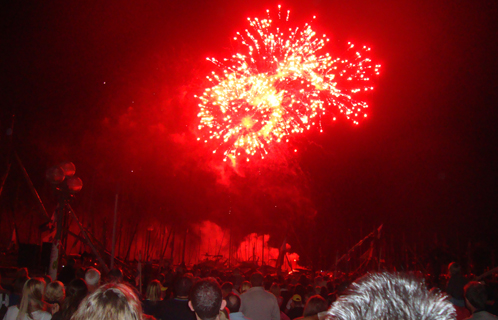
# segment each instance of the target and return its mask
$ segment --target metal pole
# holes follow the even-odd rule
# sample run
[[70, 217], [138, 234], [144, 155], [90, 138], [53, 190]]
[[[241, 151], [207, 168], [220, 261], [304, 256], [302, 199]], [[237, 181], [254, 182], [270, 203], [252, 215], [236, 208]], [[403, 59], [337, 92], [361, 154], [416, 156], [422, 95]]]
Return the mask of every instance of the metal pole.
[[70, 212], [71, 212], [74, 219], [77, 223], [80, 228], [80, 229], [88, 244], [91, 248], [93, 252], [104, 269], [105, 273], [109, 273], [109, 269], [101, 257], [99, 253], [95, 247], [92, 243], [83, 227], [79, 221], [74, 211], [71, 206], [67, 204], [68, 207]]
[[112, 248], [111, 253], [111, 259], [110, 268], [113, 269], [114, 265], [115, 249], [116, 233], [117, 213], [118, 209], [119, 189], [119, 184], [118, 184], [115, 197], [114, 220], [113, 223]]
[[263, 267], [264, 263], [264, 246], [265, 236], [263, 232], [262, 241], [262, 262], [261, 264]]
[[28, 174], [19, 157], [17, 153], [15, 152], [14, 151], [15, 158], [18, 163], [18, 164], [25, 179], [32, 194], [37, 201], [36, 202], [41, 213], [49, 220], [50, 220], [50, 218], [47, 213], [42, 201], [33, 184]]

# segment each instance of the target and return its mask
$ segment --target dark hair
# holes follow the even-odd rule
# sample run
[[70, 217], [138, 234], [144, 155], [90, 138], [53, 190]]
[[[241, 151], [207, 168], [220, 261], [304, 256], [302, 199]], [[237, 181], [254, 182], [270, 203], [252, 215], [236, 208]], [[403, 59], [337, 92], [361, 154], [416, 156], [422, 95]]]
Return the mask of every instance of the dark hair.
[[254, 287], [257, 286], [262, 286], [263, 282], [263, 276], [260, 272], [256, 272], [252, 274], [250, 278], [251, 285]]
[[461, 273], [461, 266], [457, 262], [453, 262], [449, 264], [448, 269], [449, 272], [452, 277], [457, 275]]
[[222, 294], [221, 289], [217, 281], [213, 278], [204, 278], [195, 283], [192, 287], [190, 301], [191, 299], [192, 306], [196, 314], [203, 320], [211, 320], [216, 318], [219, 314], [222, 302]]
[[178, 296], [188, 296], [191, 288], [192, 288], [193, 282], [191, 278], [186, 276], [182, 276], [176, 280], [174, 287], [175, 295]]
[[227, 294], [231, 292], [233, 288], [233, 284], [230, 282], [226, 282], [222, 284], [221, 288], [223, 293], [227, 293]]
[[315, 295], [310, 297], [306, 303], [303, 314], [304, 317], [311, 316], [315, 315], [328, 309], [327, 303], [325, 299], [319, 295]]
[[13, 285], [14, 293], [21, 294], [22, 294], [24, 286], [24, 285], [30, 278], [27, 276], [22, 276], [15, 279]]
[[117, 282], [117, 283], [121, 282], [123, 278], [123, 274], [120, 268], [113, 268], [113, 269], [109, 271], [108, 276], [110, 282]]
[[239, 312], [241, 304], [241, 300], [239, 296], [237, 294], [230, 292], [225, 298], [226, 302], [226, 306], [230, 312], [230, 313]]
[[485, 286], [481, 283], [476, 281], [470, 281], [464, 288], [465, 293], [465, 297], [474, 308], [479, 309], [484, 309], [486, 305], [487, 298], [487, 294]]
[[306, 293], [306, 289], [303, 285], [298, 283], [294, 288], [294, 294], [298, 294], [299, 295], [302, 297], [304, 297]]
[[85, 281], [81, 279], [75, 279], [70, 282], [66, 288], [66, 295], [65, 299], [63, 303], [61, 314], [62, 316], [62, 320], [69, 320], [78, 308], [81, 302], [86, 296], [88, 294], [88, 290], [87, 285]]

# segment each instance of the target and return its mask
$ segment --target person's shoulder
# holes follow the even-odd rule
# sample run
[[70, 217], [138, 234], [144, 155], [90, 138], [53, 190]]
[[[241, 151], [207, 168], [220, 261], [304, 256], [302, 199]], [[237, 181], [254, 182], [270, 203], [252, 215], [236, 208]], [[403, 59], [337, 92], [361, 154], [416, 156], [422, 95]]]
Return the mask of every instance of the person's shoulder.
[[[40, 310], [37, 311], [33, 312], [32, 311], [33, 319], [36, 320], [51, 320], [52, 318], [52, 314], [48, 312]], [[26, 315], [25, 318], [26, 320]]]
[[4, 320], [15, 320], [17, 317], [19, 310], [17, 305], [13, 305], [13, 306], [8, 307], [7, 311], [4, 317]]
[[485, 311], [481, 311], [473, 314], [469, 317], [464, 320], [494, 320], [498, 319], [498, 317], [490, 313]]

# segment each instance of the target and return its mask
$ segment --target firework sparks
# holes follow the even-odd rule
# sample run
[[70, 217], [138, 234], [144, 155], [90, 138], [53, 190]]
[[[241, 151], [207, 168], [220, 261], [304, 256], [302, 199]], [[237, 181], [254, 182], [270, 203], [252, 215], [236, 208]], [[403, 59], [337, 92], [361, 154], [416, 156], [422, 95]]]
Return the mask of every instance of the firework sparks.
[[305, 24], [303, 28], [281, 28], [274, 25], [288, 22], [289, 10], [284, 21], [279, 10], [279, 19], [276, 23], [272, 20], [268, 10], [268, 19], [248, 18], [251, 29], [242, 34], [238, 33], [234, 40], [240, 50], [230, 58], [220, 61], [214, 58], [207, 58], [222, 70], [207, 77], [212, 84], [199, 98], [199, 129], [202, 133], [204, 142], [215, 140], [216, 148], [213, 152], [223, 151], [225, 161], [230, 157], [234, 162], [237, 157], [245, 156], [247, 162], [251, 156], [258, 155], [264, 159], [273, 143], [289, 142], [289, 136], [300, 133], [315, 127], [322, 131], [321, 118], [328, 114], [336, 121], [335, 111], [357, 124], [361, 118], [366, 117], [365, 109], [369, 106], [365, 101], [356, 100], [354, 96], [363, 91], [373, 90], [370, 77], [379, 74], [380, 65], [375, 65], [367, 56], [371, 48], [363, 47], [357, 50], [353, 44], [348, 43], [347, 58], [333, 57], [328, 53], [319, 54], [329, 40], [325, 35], [318, 37], [309, 24]]

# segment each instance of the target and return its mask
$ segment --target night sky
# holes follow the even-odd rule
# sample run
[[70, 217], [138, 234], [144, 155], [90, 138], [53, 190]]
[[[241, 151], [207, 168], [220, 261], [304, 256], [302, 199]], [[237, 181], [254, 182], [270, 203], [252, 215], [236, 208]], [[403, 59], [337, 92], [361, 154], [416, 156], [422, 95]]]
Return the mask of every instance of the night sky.
[[[275, 2], [271, 1], [90, 1], [16, 1], [2, 5], [2, 48], [1, 133], [2, 159], [6, 157], [9, 141], [6, 133], [15, 114], [13, 144], [49, 209], [55, 205], [44, 177], [46, 168], [66, 160], [74, 162], [85, 185], [74, 204], [83, 212], [111, 212], [117, 184], [122, 194], [121, 212], [140, 207], [140, 216], [184, 225], [205, 219], [236, 229], [239, 235], [264, 231], [281, 239], [285, 232], [299, 234], [305, 247], [318, 243], [331, 242], [337, 245], [323, 248], [344, 248], [384, 222], [387, 235], [417, 241], [437, 237], [464, 250], [468, 241], [483, 241], [495, 249], [497, 241], [498, 152], [496, 143], [498, 50], [497, 33], [498, 1], [398, 1], [328, 1], [322, 0]], [[344, 119], [322, 119], [323, 134], [313, 130], [294, 137], [289, 150], [281, 147], [274, 158], [233, 169], [212, 154], [207, 146], [197, 141], [197, 102], [193, 94], [201, 94], [207, 83], [204, 77], [216, 68], [205, 57], [222, 58], [232, 54], [230, 41], [237, 32], [248, 28], [246, 17], [264, 17], [268, 8], [276, 14], [278, 4], [291, 11], [291, 21], [299, 27], [316, 15], [314, 28], [331, 38], [330, 50], [349, 42], [372, 47], [372, 59], [382, 65], [381, 75], [375, 80], [375, 90], [365, 98], [369, 103], [368, 118], [357, 126]]]

